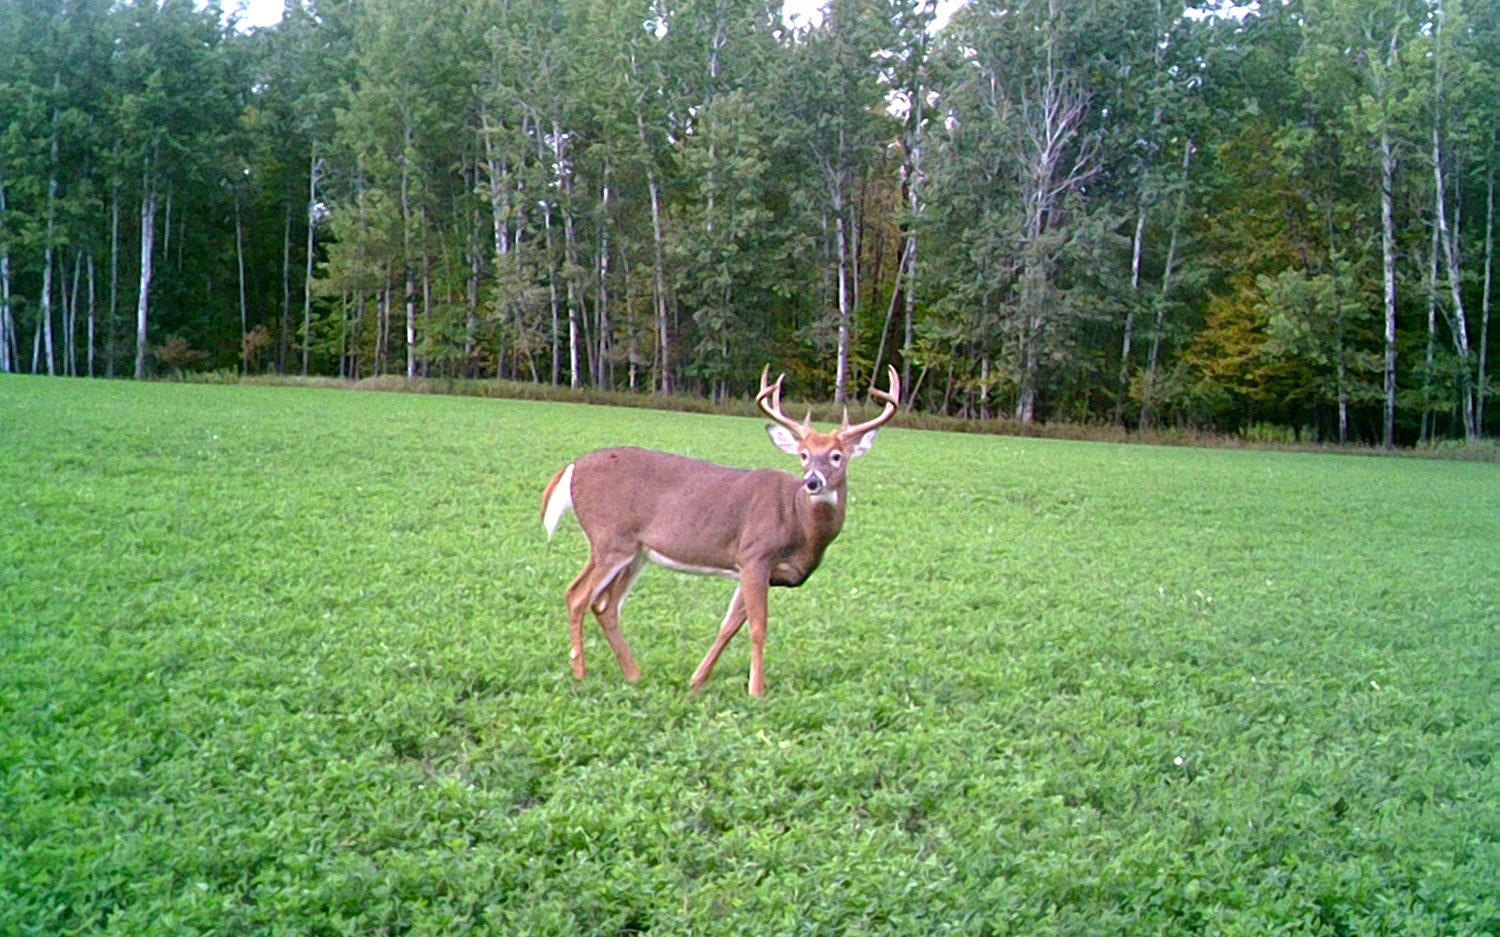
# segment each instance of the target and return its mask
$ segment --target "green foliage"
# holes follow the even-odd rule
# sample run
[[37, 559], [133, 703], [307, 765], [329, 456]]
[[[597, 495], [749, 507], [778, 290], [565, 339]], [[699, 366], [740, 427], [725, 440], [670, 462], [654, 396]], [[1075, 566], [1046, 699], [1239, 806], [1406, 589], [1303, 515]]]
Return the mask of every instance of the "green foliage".
[[1491, 465], [1110, 445], [888, 430], [854, 472], [849, 526], [805, 587], [773, 592], [769, 698], [746, 698], [744, 644], [734, 645], [701, 695], [685, 688], [729, 597], [723, 583], [650, 571], [623, 616], [645, 679], [625, 685], [591, 626], [591, 675], [579, 684], [568, 674], [562, 593], [585, 553], [571, 520], [549, 544], [537, 520], [540, 487], [561, 464], [593, 446], [632, 442], [747, 466], [783, 464], [751, 420], [518, 401], [240, 386], [66, 382], [4, 376], [0, 414], [0, 519], [0, 933], [1094, 934], [1099, 933], [1494, 934], [1500, 927], [1500, 793], [1493, 762], [1500, 733], [1495, 550], [1500, 493]]
[[[940, 418], [984, 413], [1152, 428], [1168, 423], [1227, 432], [1264, 420], [1369, 440], [1383, 424], [1387, 255], [1393, 268], [1395, 436], [1413, 442], [1432, 413], [1457, 412], [1467, 434], [1494, 432], [1496, 410], [1466, 415], [1496, 357], [1485, 319], [1500, 43], [1495, 4], [1401, 0], [1300, 0], [1221, 15], [1154, 0], [964, 4], [939, 28], [935, 0], [836, 0], [816, 23], [754, 0], [289, 0], [279, 25], [242, 32], [226, 22], [224, 4], [166, 0], [0, 0], [0, 370], [116, 374], [129, 362], [135, 309], [146, 307], [145, 350], [180, 335], [219, 368], [346, 376], [499, 377], [615, 391], [650, 387], [722, 401], [751, 391], [767, 350], [815, 397], [833, 397], [840, 368], [861, 392], [872, 366], [894, 361], [911, 379], [915, 408]], [[1434, 378], [1425, 369], [1427, 265], [1439, 167], [1455, 270], [1444, 259], [1434, 340], [1451, 357]], [[1239, 380], [1246, 310], [1269, 299], [1250, 376]], [[1289, 304], [1299, 279], [1332, 302]]]

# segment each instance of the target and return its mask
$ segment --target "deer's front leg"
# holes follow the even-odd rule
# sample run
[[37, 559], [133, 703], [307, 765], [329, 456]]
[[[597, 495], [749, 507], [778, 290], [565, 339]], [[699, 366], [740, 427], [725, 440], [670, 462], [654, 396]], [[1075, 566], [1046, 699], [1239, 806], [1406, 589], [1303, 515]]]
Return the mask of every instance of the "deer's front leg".
[[765, 683], [763, 657], [764, 645], [767, 629], [769, 576], [770, 571], [768, 566], [741, 567], [741, 590], [751, 637], [751, 664], [748, 690], [750, 695], [758, 697], [764, 694]]
[[737, 585], [718, 637], [693, 675], [690, 682], [691, 688], [697, 688], [709, 677], [721, 653], [746, 620], [746, 615], [742, 585]]

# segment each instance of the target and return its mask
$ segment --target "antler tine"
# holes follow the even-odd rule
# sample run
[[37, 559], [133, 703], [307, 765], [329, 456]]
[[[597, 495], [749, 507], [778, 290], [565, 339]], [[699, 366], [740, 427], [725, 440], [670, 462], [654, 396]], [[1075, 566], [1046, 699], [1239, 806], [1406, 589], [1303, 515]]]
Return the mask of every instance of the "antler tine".
[[884, 404], [883, 412], [872, 420], [853, 426], [848, 425], [847, 408], [844, 417], [844, 426], [839, 432], [841, 436], [850, 437], [859, 436], [884, 424], [894, 415], [899, 405], [901, 387], [899, 377], [894, 366], [888, 365], [889, 391], [882, 391], [872, 383], [870, 394], [872, 398], [881, 400]]
[[[769, 364], [763, 368], [761, 379], [761, 388], [756, 399], [757, 404], [770, 418], [793, 432], [801, 439], [810, 431], [811, 411], [809, 411], [808, 418], [804, 424], [800, 424], [785, 415], [781, 410], [780, 397], [784, 373], [780, 375], [774, 384], [768, 382]], [[770, 396], [770, 403], [765, 399]]]

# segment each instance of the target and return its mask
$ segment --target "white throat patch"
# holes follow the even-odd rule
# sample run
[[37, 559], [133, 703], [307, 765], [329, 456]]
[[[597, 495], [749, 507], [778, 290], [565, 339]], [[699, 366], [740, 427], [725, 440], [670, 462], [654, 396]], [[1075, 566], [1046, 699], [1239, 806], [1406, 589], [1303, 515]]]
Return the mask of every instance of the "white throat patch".
[[810, 500], [814, 503], [819, 503], [837, 507], [838, 501], [838, 491], [835, 489], [825, 489], [815, 495], [811, 496]]

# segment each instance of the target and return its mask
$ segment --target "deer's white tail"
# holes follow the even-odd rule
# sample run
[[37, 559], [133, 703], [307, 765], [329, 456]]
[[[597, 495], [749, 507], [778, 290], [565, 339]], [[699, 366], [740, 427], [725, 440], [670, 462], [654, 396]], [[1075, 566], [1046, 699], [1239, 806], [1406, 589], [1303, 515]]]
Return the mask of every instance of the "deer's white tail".
[[544, 492], [542, 521], [550, 539], [563, 514], [572, 508], [571, 485], [574, 465], [571, 463], [554, 477]]

